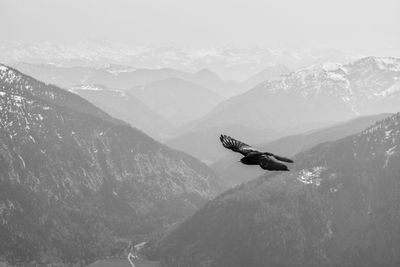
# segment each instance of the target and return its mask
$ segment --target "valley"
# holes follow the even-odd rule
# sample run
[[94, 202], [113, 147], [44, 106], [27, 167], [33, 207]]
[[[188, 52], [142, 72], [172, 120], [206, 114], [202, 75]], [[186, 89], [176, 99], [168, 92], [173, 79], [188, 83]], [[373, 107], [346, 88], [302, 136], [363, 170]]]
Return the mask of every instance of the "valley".
[[[71, 63], [81, 54], [67, 53], [68, 59], [57, 58], [62, 54], [58, 47], [44, 48], [27, 48], [33, 57], [41, 57], [46, 50], [57, 63], [12, 60], [12, 66], [0, 63], [0, 266], [130, 266], [125, 254], [132, 250], [131, 244], [144, 244], [134, 266], [153, 267], [191, 267], [279, 266], [397, 266], [400, 261], [397, 254], [400, 242], [398, 238], [399, 148], [400, 59], [390, 57], [362, 57], [336, 64], [323, 59], [304, 60], [276, 52], [274, 60], [270, 60], [270, 50], [220, 50], [231, 54], [228, 58], [252, 56], [250, 62], [227, 67], [225, 56], [209, 56], [207, 63], [194, 61], [184, 51], [174, 50], [187, 65], [167, 63], [169, 58], [159, 51], [144, 50], [140, 53], [145, 59], [132, 54], [124, 61], [110, 60], [111, 54], [97, 55], [98, 64], [87, 58], [84, 64]], [[290, 172], [267, 172], [258, 166], [246, 166], [238, 162], [241, 156], [226, 150], [218, 140], [219, 134], [226, 134], [262, 150], [295, 158]], [[164, 57], [165, 66], [156, 67], [148, 62]], [[239, 75], [249, 64], [253, 66], [246, 75]], [[12, 49], [2, 58], [14, 58]], [[129, 64], [134, 59], [138, 67]], [[101, 64], [103, 60], [113, 64]]]

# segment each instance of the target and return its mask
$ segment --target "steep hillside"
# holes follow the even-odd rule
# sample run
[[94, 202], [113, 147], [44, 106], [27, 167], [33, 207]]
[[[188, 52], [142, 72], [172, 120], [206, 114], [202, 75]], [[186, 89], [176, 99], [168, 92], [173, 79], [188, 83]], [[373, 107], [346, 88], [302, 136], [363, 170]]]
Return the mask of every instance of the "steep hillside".
[[0, 237], [0, 259], [15, 264], [34, 262], [40, 264], [62, 262], [70, 264], [79, 262], [83, 264], [116, 252], [120, 249], [124, 240], [139, 241], [160, 230], [182, 220], [218, 193], [221, 188], [214, 174], [208, 167], [192, 157], [162, 145], [141, 132], [118, 120], [114, 119], [79, 96], [51, 85], [47, 85], [4, 65], [0, 65]]
[[251, 266], [255, 267], [272, 266], [398, 266], [400, 262], [400, 177], [400, 113], [378, 123], [358, 134], [333, 142], [321, 144], [295, 157], [295, 166], [292, 172], [270, 174], [226, 192], [207, 204], [161, 242], [158, 247], [160, 255], [167, 266], [216, 266], [220, 267]]
[[159, 140], [165, 139], [172, 131], [173, 127], [171, 123], [152, 110], [144, 103], [126, 91], [114, 90], [108, 88], [100, 85], [82, 85], [73, 87], [69, 90], [86, 99], [112, 116], [122, 120], [143, 131], [153, 137]]
[[[365, 116], [341, 123], [313, 131], [302, 134], [284, 137], [266, 144], [260, 144], [255, 146], [263, 151], [270, 151], [279, 155], [292, 156], [302, 151], [309, 149], [315, 145], [329, 141], [334, 141], [359, 132], [365, 129], [376, 122], [389, 116], [389, 114], [381, 114], [377, 115]], [[213, 163], [210, 167], [228, 184], [235, 185], [255, 178], [265, 173], [262, 169], [237, 163], [238, 159], [240, 159], [242, 155], [235, 153], [229, 153], [223, 158]]]

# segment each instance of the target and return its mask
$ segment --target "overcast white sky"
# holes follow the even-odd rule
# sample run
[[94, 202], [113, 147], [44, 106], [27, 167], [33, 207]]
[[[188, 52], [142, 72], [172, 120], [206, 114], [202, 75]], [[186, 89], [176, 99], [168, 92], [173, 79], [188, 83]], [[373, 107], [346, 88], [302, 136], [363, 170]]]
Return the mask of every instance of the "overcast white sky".
[[55, 41], [100, 40], [124, 42], [134, 44], [146, 44], [158, 46], [171, 45], [209, 46], [216, 45], [231, 45], [235, 46], [258, 45], [287, 48], [311, 48], [319, 46], [343, 46], [360, 49], [373, 49], [400, 48], [400, 0], [199, 0], [195, 1], [191, 0], [0, 0], [0, 44], [15, 41], [29, 42], [46, 40]]

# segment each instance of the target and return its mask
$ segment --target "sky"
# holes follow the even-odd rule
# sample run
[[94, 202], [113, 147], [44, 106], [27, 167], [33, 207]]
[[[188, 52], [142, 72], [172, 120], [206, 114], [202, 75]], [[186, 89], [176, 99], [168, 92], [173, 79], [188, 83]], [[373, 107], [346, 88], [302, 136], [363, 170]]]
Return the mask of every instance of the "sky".
[[400, 49], [400, 0], [394, 0], [196, 0], [33, 0], [0, 0], [0, 44], [17, 41], [22, 42], [53, 41], [70, 42], [86, 40], [118, 42], [132, 44], [144, 44], [158, 46], [180, 45], [199, 46], [247, 46], [260, 45], [281, 48], [343, 47], [368, 50]]

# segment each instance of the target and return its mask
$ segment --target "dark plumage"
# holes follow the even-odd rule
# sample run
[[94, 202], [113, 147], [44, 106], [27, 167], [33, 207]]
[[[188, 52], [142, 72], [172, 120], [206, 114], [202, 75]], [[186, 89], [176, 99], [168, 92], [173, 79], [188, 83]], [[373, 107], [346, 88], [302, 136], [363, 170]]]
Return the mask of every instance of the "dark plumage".
[[221, 142], [224, 147], [229, 149], [235, 152], [241, 153], [244, 157], [239, 160], [244, 164], [249, 165], [259, 165], [263, 169], [271, 171], [289, 171], [288, 167], [284, 164], [278, 161], [288, 162], [289, 163], [293, 163], [293, 160], [283, 157], [267, 152], [261, 152], [254, 148], [249, 145], [234, 139], [232, 137], [225, 135], [221, 135], [220, 138]]

